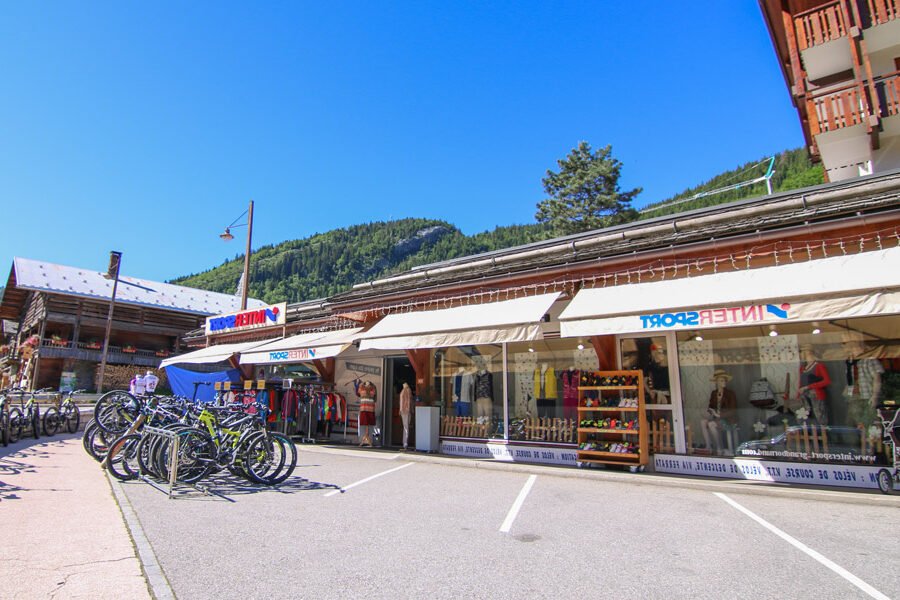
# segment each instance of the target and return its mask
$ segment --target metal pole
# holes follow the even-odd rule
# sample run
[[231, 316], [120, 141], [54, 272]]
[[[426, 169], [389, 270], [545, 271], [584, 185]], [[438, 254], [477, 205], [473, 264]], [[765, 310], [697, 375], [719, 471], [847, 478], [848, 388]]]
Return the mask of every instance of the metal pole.
[[247, 223], [247, 242], [245, 254], [243, 276], [243, 281], [241, 301], [241, 310], [245, 310], [247, 307], [249, 283], [249, 271], [251, 250], [251, 246], [253, 219], [253, 210], [254, 202], [251, 200], [249, 204]]
[[115, 302], [122, 252], [111, 251], [110, 256], [110, 263], [107, 275], [113, 278], [113, 286], [106, 326], [104, 342], [99, 374], [97, 392], [102, 393], [108, 353], [109, 342]]

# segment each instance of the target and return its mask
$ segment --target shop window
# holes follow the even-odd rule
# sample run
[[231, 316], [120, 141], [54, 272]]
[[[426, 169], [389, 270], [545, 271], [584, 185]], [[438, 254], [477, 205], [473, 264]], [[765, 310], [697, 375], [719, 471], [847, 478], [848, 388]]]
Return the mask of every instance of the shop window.
[[504, 439], [506, 430], [504, 421], [502, 371], [502, 345], [463, 346], [438, 350], [434, 352], [435, 375], [435, 386], [441, 408], [441, 436], [482, 439]]
[[882, 425], [875, 407], [880, 399], [900, 399], [900, 317], [875, 317], [862, 319], [709, 331], [678, 335], [678, 357], [687, 452], [702, 455], [755, 457], [767, 459], [862, 464], [880, 464], [886, 461], [886, 449], [882, 443]]
[[575, 339], [562, 339], [508, 344], [508, 411], [510, 418], [509, 440], [569, 444], [577, 443], [576, 431], [578, 424], [578, 383], [581, 370], [596, 370], [598, 363], [597, 356], [591, 344]]

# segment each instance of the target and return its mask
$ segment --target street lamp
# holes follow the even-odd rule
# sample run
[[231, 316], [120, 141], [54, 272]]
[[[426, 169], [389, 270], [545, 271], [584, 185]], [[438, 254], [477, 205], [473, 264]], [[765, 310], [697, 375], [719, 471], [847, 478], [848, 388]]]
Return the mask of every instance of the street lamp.
[[120, 268], [122, 253], [117, 251], [111, 251], [109, 264], [107, 272], [102, 274], [104, 278], [113, 280], [113, 285], [107, 319], [103, 346], [100, 366], [98, 375], [97, 392], [102, 393], [103, 389], [105, 372], [108, 356], [109, 343], [117, 290], [119, 279]]
[[[247, 241], [244, 261], [243, 278], [243, 282], [241, 294], [241, 310], [245, 310], [247, 306], [249, 282], [249, 269], [251, 249], [253, 214], [254, 201], [250, 200], [248, 210], [243, 213], [228, 226], [225, 229], [219, 236], [223, 241], [231, 241], [234, 237], [230, 230], [233, 228], [247, 226]], [[248, 220], [244, 223], [236, 224], [236, 222], [246, 215]]]

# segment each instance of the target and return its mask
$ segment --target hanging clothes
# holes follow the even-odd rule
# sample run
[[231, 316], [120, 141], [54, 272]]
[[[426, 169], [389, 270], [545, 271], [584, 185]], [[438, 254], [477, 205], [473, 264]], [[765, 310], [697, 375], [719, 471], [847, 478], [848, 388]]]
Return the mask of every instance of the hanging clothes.
[[568, 419], [573, 419], [577, 418], [578, 395], [578, 389], [580, 378], [580, 370], [567, 370], [562, 372], [563, 394], [563, 418]]
[[544, 370], [537, 368], [534, 372], [534, 393], [537, 399], [555, 399], [558, 397], [556, 376], [553, 368], [549, 366]]

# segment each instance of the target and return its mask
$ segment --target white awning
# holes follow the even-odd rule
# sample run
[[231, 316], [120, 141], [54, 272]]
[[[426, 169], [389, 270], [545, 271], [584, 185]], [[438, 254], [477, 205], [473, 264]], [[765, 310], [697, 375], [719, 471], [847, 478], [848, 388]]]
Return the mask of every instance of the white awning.
[[672, 280], [580, 290], [560, 316], [562, 337], [573, 337], [605, 334], [711, 328], [900, 313], [900, 247], [890, 249], [742, 271], [720, 273]]
[[534, 340], [542, 337], [539, 323], [561, 293], [557, 292], [523, 298], [437, 310], [395, 314], [386, 316], [368, 331], [360, 335], [360, 349], [408, 349], [446, 347]]
[[243, 353], [240, 358], [240, 364], [272, 364], [305, 362], [334, 357], [348, 347], [355, 339], [362, 328], [354, 328], [327, 332], [320, 332], [301, 334], [285, 338], [257, 347], [251, 352]]
[[161, 361], [160, 368], [178, 364], [204, 364], [222, 362], [249, 349], [257, 347], [271, 342], [271, 340], [260, 341], [237, 343], [214, 345], [191, 352], [171, 357]]

